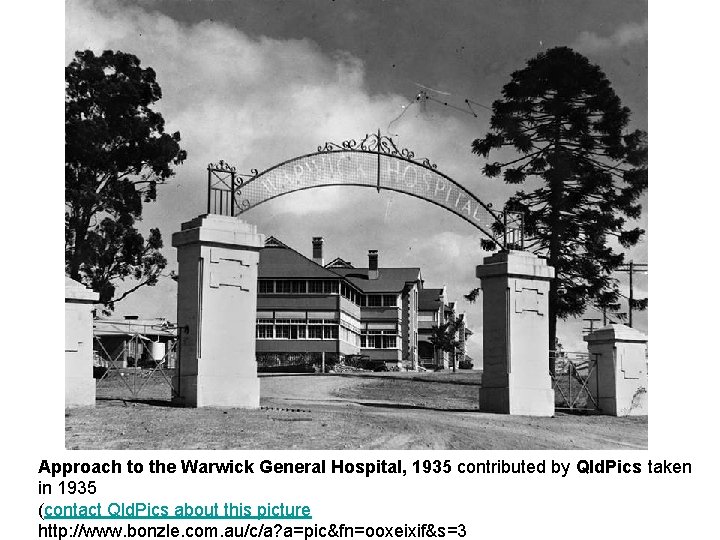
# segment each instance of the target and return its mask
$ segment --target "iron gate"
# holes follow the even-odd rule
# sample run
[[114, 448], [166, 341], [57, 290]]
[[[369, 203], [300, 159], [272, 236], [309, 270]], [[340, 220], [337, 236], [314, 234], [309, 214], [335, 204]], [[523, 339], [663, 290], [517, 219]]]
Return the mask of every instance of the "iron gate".
[[[596, 399], [590, 391], [588, 384], [598, 384], [597, 371], [597, 355], [591, 355], [585, 352], [550, 351], [551, 357], [554, 361], [555, 371], [550, 373], [555, 397], [555, 410], [584, 411], [595, 411], [599, 409]], [[599, 395], [596, 388], [595, 396]]]

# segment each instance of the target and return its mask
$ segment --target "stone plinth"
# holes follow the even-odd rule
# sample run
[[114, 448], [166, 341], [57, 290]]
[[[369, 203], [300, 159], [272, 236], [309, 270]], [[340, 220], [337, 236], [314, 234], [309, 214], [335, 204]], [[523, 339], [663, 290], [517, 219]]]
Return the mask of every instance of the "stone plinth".
[[95, 406], [96, 386], [93, 374], [93, 323], [92, 314], [93, 304], [98, 301], [99, 295], [78, 282], [66, 277], [65, 282], [65, 407], [72, 407]]
[[172, 237], [172, 245], [177, 248], [178, 274], [177, 322], [180, 328], [180, 344], [178, 366], [174, 386], [181, 402], [187, 406], [259, 408], [259, 385], [255, 352], [255, 338], [257, 291], [257, 270], [260, 250], [264, 244], [264, 236], [257, 233], [256, 227], [236, 218], [216, 215], [204, 215], [184, 224]]
[[612, 324], [599, 329], [584, 337], [587, 343], [590, 355], [596, 358], [597, 362], [594, 372], [590, 376], [587, 387], [602, 412], [615, 416], [648, 415], [648, 400], [647, 335], [628, 326]]
[[548, 341], [549, 337], [548, 302], [549, 282], [554, 276], [554, 269], [537, 256], [521, 251], [498, 252], [484, 259], [484, 264], [476, 267], [476, 276], [480, 278], [483, 295], [483, 369], [482, 386], [479, 397], [481, 410], [515, 415], [550, 416], [554, 415], [554, 394], [548, 368]]

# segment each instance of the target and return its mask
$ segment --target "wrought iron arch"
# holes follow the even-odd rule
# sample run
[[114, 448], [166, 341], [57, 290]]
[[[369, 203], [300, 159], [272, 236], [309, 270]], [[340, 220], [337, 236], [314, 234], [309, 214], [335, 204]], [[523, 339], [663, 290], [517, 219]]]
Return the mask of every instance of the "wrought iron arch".
[[284, 195], [313, 188], [329, 186], [350, 186], [367, 187], [404, 193], [441, 207], [468, 222], [501, 247], [492, 228], [506, 229], [502, 216], [454, 180], [437, 169], [437, 165], [426, 159], [416, 159], [413, 151], [398, 148], [392, 139], [377, 132], [359, 141], [352, 139], [339, 144], [327, 142], [315, 152], [290, 159], [260, 172], [252, 169], [252, 175], [238, 175], [234, 169], [223, 162], [208, 166], [208, 212], [237, 216], [263, 203]]

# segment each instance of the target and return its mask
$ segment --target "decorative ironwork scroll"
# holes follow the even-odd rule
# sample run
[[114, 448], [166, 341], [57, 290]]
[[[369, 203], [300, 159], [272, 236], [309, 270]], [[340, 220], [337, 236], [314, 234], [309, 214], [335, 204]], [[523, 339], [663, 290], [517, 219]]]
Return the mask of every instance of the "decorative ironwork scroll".
[[[407, 194], [437, 205], [455, 214], [475, 227], [501, 248], [501, 243], [496, 235], [492, 234], [493, 224], [502, 223], [502, 215], [492, 210], [492, 206], [483, 202], [472, 193], [446, 175], [437, 170], [437, 165], [426, 158], [419, 160], [411, 150], [398, 148], [392, 139], [377, 132], [366, 136], [360, 140], [347, 140], [339, 144], [330, 142], [318, 147], [318, 152], [293, 158], [260, 172], [253, 170], [253, 175], [246, 180], [238, 182], [233, 169], [230, 190], [227, 182], [211, 185], [209, 176], [208, 212], [219, 213], [237, 216], [262, 203], [283, 195], [307, 189], [328, 186], [350, 186], [373, 187], [380, 191], [384, 189]], [[211, 205], [211, 194], [216, 191], [229, 191], [218, 195], [223, 202], [221, 209], [217, 204]], [[228, 201], [234, 201], [231, 206], [227, 207]]]
[[379, 133], [368, 134], [359, 142], [353, 139], [347, 140], [339, 144], [330, 142], [326, 142], [323, 146], [318, 146], [318, 152], [325, 153], [339, 151], [358, 151], [374, 153], [380, 153], [389, 156], [393, 156], [400, 157], [404, 159], [419, 162], [424, 166], [437, 171], [437, 165], [433, 163], [427, 158], [420, 160], [415, 159], [415, 153], [405, 148], [399, 149], [390, 137], [384, 136]]

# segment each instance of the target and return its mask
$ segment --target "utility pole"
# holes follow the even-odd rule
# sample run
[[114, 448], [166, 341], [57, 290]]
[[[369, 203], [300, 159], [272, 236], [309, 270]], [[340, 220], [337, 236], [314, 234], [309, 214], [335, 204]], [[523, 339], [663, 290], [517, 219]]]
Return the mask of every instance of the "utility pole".
[[[594, 330], [594, 323], [599, 322], [600, 322], [600, 319], [596, 318], [584, 318], [583, 321], [589, 323], [589, 328], [583, 328], [583, 333], [592, 333]], [[605, 311], [603, 307], [603, 312], [604, 318], [605, 320]], [[606, 324], [604, 320], [603, 322], [603, 326]]]
[[618, 267], [618, 271], [628, 272], [629, 276], [629, 294], [628, 299], [629, 303], [628, 310], [628, 326], [633, 327], [633, 307], [634, 301], [633, 278], [634, 273], [648, 274], [648, 263], [637, 263], [630, 261], [629, 263]]
[[634, 298], [633, 297], [633, 275], [634, 271], [633, 266], [634, 264], [632, 259], [629, 264], [629, 270], [628, 268], [629, 276], [629, 326], [632, 327], [633, 325], [632, 317], [633, 303]]

